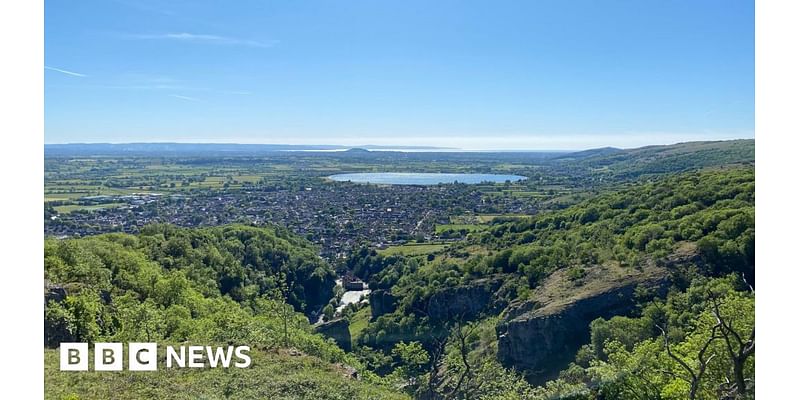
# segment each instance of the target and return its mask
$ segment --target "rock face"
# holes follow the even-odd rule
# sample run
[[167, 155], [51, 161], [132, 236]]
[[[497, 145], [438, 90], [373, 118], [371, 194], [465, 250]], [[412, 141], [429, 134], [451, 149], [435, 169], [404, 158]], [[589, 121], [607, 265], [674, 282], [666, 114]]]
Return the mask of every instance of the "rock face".
[[531, 383], [540, 384], [555, 377], [572, 360], [579, 346], [589, 341], [589, 323], [598, 317], [608, 318], [612, 316], [628, 314], [634, 307], [634, 292], [638, 286], [653, 291], [659, 295], [664, 295], [669, 287], [669, 277], [666, 269], [652, 265], [640, 270], [631, 268], [626, 270], [617, 268], [593, 267], [586, 277], [577, 282], [569, 280], [565, 271], [559, 271], [550, 276], [534, 293], [533, 299], [513, 306], [506, 310], [504, 319], [496, 327], [498, 338], [498, 359], [503, 365], [523, 371]]
[[315, 332], [319, 333], [334, 340], [337, 344], [340, 347], [344, 350], [349, 352], [352, 348], [351, 338], [349, 328], [349, 322], [345, 319], [337, 319], [321, 324], [315, 327]]
[[387, 290], [379, 289], [371, 292], [369, 298], [369, 302], [371, 309], [371, 319], [374, 320], [380, 316], [395, 311], [396, 307], [396, 298]]
[[65, 288], [60, 286], [54, 285], [50, 285], [45, 287], [45, 304], [51, 301], [54, 301], [58, 303], [63, 302], [67, 296], [67, 292]]
[[469, 285], [452, 287], [444, 289], [433, 294], [430, 298], [427, 305], [427, 311], [430, 317], [435, 320], [470, 319], [477, 317], [479, 313], [494, 307], [502, 308], [506, 304], [496, 304], [494, 295], [502, 284], [502, 280], [490, 279], [483, 279], [475, 282]]
[[[49, 348], [56, 348], [63, 342], [72, 342], [76, 341], [76, 337], [70, 330], [69, 322], [64, 318], [52, 316], [49, 318], [45, 317], [44, 326], [44, 334], [45, 346]], [[56, 285], [52, 285], [45, 281], [44, 296], [45, 308], [51, 302], [60, 303], [64, 302], [67, 296], [67, 291], [64, 287]]]

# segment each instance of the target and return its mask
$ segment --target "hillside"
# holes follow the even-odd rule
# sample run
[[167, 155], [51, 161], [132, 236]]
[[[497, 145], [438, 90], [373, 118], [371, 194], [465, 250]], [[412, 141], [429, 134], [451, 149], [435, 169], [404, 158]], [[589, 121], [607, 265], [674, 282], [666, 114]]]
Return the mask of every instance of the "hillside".
[[[317, 256], [309, 243], [277, 228], [257, 228], [238, 225], [198, 229], [186, 229], [163, 225], [144, 228], [139, 235], [111, 234], [79, 239], [47, 240], [45, 244], [45, 349], [47, 398], [198, 398], [203, 397], [343, 399], [354, 398], [403, 398], [380, 386], [382, 381], [365, 369], [359, 361], [313, 331], [304, 313], [332, 297], [333, 275], [331, 267]], [[126, 372], [77, 374], [58, 371], [58, 343], [75, 342], [144, 342], [248, 345], [253, 348], [253, 367], [246, 369], [161, 370], [153, 375]]]
[[319, 358], [292, 351], [252, 351], [253, 365], [244, 369], [172, 369], [149, 373], [123, 372], [89, 372], [80, 374], [58, 371], [58, 350], [45, 350], [45, 399], [131, 399], [211, 399], [232, 398], [236, 399], [327, 400], [394, 400], [409, 399], [406, 395], [382, 386], [364, 381], [349, 375], [351, 371], [345, 366], [324, 361]]
[[568, 164], [580, 165], [592, 169], [601, 174], [608, 174], [617, 178], [631, 178], [644, 175], [670, 173], [701, 169], [711, 167], [751, 165], [755, 162], [755, 140], [743, 140], [713, 141], [680, 143], [668, 145], [649, 146], [624, 150], [609, 148], [589, 150], [582, 152], [567, 154], [557, 161]]
[[[636, 314], [645, 305], [670, 293], [686, 290], [691, 282], [707, 277], [743, 276], [749, 282], [754, 282], [754, 169], [746, 166], [687, 173], [631, 184], [621, 190], [612, 190], [564, 210], [544, 213], [531, 218], [496, 223], [487, 229], [469, 234], [467, 243], [455, 245], [428, 256], [404, 257], [364, 253], [349, 261], [374, 290], [371, 300], [372, 320], [356, 340], [360, 345], [388, 352], [402, 342], [418, 342], [434, 354], [440, 340], [453, 340], [469, 325], [484, 335], [467, 350], [474, 363], [499, 362], [507, 368], [524, 372], [529, 382], [541, 384], [558, 377], [574, 358], [581, 344], [590, 340], [590, 325], [595, 319]], [[444, 371], [439, 384], [446, 386], [449, 379]]]

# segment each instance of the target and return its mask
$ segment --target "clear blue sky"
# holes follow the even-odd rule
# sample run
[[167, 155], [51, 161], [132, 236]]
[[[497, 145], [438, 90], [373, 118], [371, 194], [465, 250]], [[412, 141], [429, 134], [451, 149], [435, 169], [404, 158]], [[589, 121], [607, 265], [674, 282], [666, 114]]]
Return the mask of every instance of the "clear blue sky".
[[647, 0], [437, 1], [358, 1], [46, 0], [45, 5], [45, 143], [154, 141], [329, 144], [441, 145], [472, 149], [578, 149], [608, 145], [625, 147], [693, 140], [754, 137], [754, 2], [730, 0], [651, 1]]

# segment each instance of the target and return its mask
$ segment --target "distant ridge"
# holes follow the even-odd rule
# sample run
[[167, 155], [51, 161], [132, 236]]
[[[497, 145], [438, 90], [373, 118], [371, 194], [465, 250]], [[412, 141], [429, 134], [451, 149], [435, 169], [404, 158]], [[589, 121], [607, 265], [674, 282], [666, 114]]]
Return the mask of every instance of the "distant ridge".
[[629, 149], [619, 149], [607, 148], [590, 150], [583, 152], [568, 154], [562, 157], [557, 162], [581, 164], [592, 168], [609, 170], [619, 177], [634, 177], [646, 174], [658, 174], [700, 169], [708, 167], [720, 167], [742, 165], [753, 165], [755, 161], [755, 139], [740, 139], [736, 140], [684, 142], [668, 145], [655, 145]]
[[603, 147], [601, 148], [591, 149], [570, 153], [564, 155], [556, 158], [559, 159], [582, 159], [599, 156], [605, 156], [620, 153], [625, 151], [619, 148], [611, 147]]
[[356, 148], [364, 150], [404, 150], [408, 151], [419, 150], [454, 150], [450, 148], [429, 146], [386, 146], [372, 145], [356, 146], [330, 145], [300, 145], [278, 144], [246, 144], [224, 143], [180, 143], [164, 142], [160, 143], [82, 143], [56, 144], [44, 144], [45, 155], [145, 155], [157, 153], [162, 154], [182, 155], [199, 154], [238, 154], [242, 155], [289, 151], [345, 151]]

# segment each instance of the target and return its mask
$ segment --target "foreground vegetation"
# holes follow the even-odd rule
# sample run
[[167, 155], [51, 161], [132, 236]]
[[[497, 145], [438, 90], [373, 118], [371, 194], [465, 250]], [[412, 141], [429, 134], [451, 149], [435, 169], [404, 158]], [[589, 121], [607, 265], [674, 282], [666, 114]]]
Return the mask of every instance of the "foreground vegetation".
[[[321, 336], [313, 333], [307, 317], [300, 312], [309, 310], [333, 275], [331, 268], [314, 254], [308, 243], [278, 229], [237, 226], [191, 230], [165, 226], [150, 226], [139, 235], [113, 234], [74, 240], [48, 240], [45, 245], [45, 271], [47, 304], [45, 313], [46, 341], [53, 348], [61, 342], [145, 342], [249, 345], [255, 350], [253, 367], [243, 370], [161, 371], [155, 374], [117, 373], [97, 373], [79, 374], [58, 371], [57, 350], [45, 350], [47, 394], [51, 398], [199, 398], [259, 398], [398, 398], [379, 386], [382, 381], [363, 367], [358, 360]], [[346, 377], [340, 370], [356, 370], [362, 381]]]
[[298, 352], [257, 350], [250, 353], [254, 363], [246, 369], [164, 369], [163, 364], [159, 371], [143, 373], [129, 372], [96, 372], [74, 373], [58, 371], [58, 350], [45, 350], [45, 398], [50, 399], [223, 399], [305, 399], [312, 400], [387, 399], [408, 399], [406, 395], [391, 389], [349, 377], [347, 369], [340, 364], [335, 364]]

